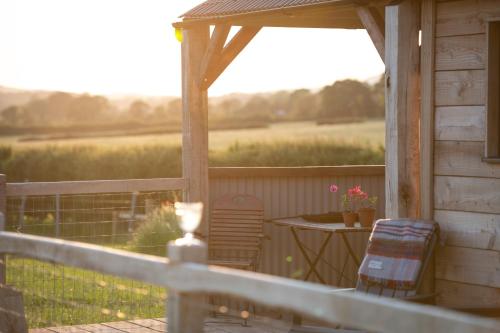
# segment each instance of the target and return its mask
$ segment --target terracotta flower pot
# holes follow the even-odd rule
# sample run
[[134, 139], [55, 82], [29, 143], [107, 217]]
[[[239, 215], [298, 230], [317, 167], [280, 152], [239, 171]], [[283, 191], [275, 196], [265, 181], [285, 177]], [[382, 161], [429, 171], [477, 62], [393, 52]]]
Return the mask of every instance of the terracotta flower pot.
[[343, 213], [342, 211], [343, 220], [346, 227], [354, 227], [355, 222], [358, 220], [358, 215], [356, 212], [344, 211]]
[[358, 210], [359, 220], [362, 227], [371, 227], [373, 224], [375, 217], [375, 209], [373, 208], [362, 208]]

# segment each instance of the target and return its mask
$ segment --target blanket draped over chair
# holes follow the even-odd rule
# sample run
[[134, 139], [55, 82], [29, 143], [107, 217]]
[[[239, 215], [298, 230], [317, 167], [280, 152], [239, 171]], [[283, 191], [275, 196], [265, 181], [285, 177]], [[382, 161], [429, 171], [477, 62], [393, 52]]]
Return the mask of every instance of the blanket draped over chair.
[[378, 220], [375, 225], [367, 247], [366, 255], [359, 269], [359, 277], [361, 281], [367, 285], [379, 284], [385, 287], [403, 290], [410, 290], [415, 288], [428, 247], [433, 235], [439, 231], [439, 225], [432, 221], [427, 221], [407, 219], [392, 219], [390, 220]]

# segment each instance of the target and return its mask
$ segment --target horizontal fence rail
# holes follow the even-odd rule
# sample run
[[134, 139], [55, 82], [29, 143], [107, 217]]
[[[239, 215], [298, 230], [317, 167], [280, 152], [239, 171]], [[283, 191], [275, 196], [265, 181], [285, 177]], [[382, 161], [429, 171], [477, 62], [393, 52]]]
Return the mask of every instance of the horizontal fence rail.
[[115, 180], [68, 181], [54, 182], [37, 182], [15, 183], [7, 183], [6, 188], [6, 196], [33, 196], [75, 194], [87, 194], [110, 193], [131, 192], [150, 191], [185, 190], [186, 183], [183, 178], [155, 178], [153, 179], [137, 179]]
[[0, 253], [19, 255], [96, 271], [101, 273], [130, 278], [171, 288], [177, 292], [192, 293], [221, 293], [244, 298], [268, 306], [287, 309], [330, 323], [336, 323], [379, 332], [482, 332], [500, 332], [500, 321], [481, 318], [435, 307], [413, 304], [398, 300], [350, 292], [344, 290], [268, 275], [194, 263], [171, 262], [165, 258], [136, 254], [104, 247], [37, 236], [25, 235], [8, 232], [0, 232]]

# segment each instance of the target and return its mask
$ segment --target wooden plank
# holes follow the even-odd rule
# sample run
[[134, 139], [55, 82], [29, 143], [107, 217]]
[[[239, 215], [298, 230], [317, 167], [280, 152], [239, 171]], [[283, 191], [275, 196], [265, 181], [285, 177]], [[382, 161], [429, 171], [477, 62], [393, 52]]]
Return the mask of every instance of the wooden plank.
[[486, 31], [485, 20], [491, 20], [500, 19], [500, 10], [497, 0], [463, 0], [457, 1], [437, 3], [437, 19], [436, 32], [437, 36], [444, 36], [463, 35], [485, 33]]
[[487, 308], [500, 307], [500, 288], [494, 288], [456, 282], [436, 279], [437, 303], [440, 306], [455, 308]]
[[[8, 232], [0, 232], [0, 252], [14, 253], [44, 260], [51, 258], [52, 262], [90, 269], [100, 272], [167, 286], [180, 293], [187, 292], [197, 292], [222, 293], [243, 298], [269, 306], [287, 309], [330, 323], [338, 323], [372, 331], [417, 333], [422, 331], [435, 332], [500, 332], [498, 321], [486, 319], [436, 308], [431, 308], [398, 300], [382, 298], [371, 295], [351, 293], [340, 290], [336, 291], [330, 287], [256, 273], [191, 263], [167, 264], [166, 259], [130, 253], [124, 257], [125, 251], [114, 250], [103, 247], [36, 236], [20, 235]], [[163, 269], [159, 271], [158, 264], [162, 264]]]
[[500, 179], [492, 178], [455, 177], [455, 176], [435, 176], [435, 209], [454, 210], [490, 213], [500, 213], [500, 183]]
[[355, 166], [351, 165], [349, 166], [335, 166], [331, 167], [327, 166], [309, 167], [213, 167], [209, 168], [209, 174], [210, 178], [230, 178], [253, 177], [301, 177], [340, 176], [350, 176], [354, 175], [361, 176], [383, 176], [385, 172], [385, 165], [369, 165]]
[[59, 326], [57, 327], [51, 327], [49, 328], [50, 332], [65, 333], [88, 333], [89, 331], [83, 329], [77, 326]]
[[385, 61], [385, 27], [384, 20], [378, 11], [377, 8], [369, 6], [361, 6], [357, 8], [357, 13], [362, 23], [370, 37], [382, 60]]
[[487, 112], [487, 128], [485, 154], [487, 158], [500, 158], [500, 74], [500, 22], [488, 22], [487, 43], [488, 47], [487, 90], [487, 104], [486, 108]]
[[144, 333], [151, 332], [153, 331], [149, 329], [136, 324], [132, 322], [124, 321], [120, 321], [118, 322], [114, 322], [102, 323], [101, 325], [115, 329], [116, 329], [122, 332], [131, 333]]
[[500, 164], [496, 164], [486, 163], [482, 161], [484, 154], [484, 142], [478, 142], [444, 141], [437, 141], [435, 148], [436, 152], [434, 169], [436, 175], [440, 175], [480, 177], [500, 178]]
[[184, 193], [183, 200], [187, 202], [202, 202], [204, 206], [204, 213], [198, 231], [204, 237], [208, 237], [209, 195], [208, 172], [208, 97], [206, 89], [201, 89], [199, 82], [202, 58], [206, 52], [209, 40], [209, 27], [205, 25], [199, 25], [182, 31], [184, 35], [182, 46], [182, 84], [183, 128], [182, 151], [183, 177], [187, 183], [187, 189]]
[[458, 105], [462, 106], [469, 105], [484, 105], [486, 101], [485, 89], [486, 87], [486, 78], [484, 70], [467, 70], [463, 71], [444, 71], [436, 72], [435, 77], [435, 100], [436, 106], [449, 106]]
[[484, 69], [486, 62], [486, 36], [483, 34], [478, 34], [476, 35], [458, 36], [442, 37], [436, 38], [436, 70], [456, 70], [479, 69]]
[[434, 219], [440, 224], [442, 238], [448, 246], [456, 246], [500, 251], [500, 215], [496, 214], [488, 214], [468, 212], [451, 211], [441, 210], [435, 210]]
[[210, 39], [210, 42], [208, 46], [204, 56], [202, 60], [200, 72], [201, 73], [200, 80], [200, 86], [205, 80], [208, 75], [211, 68], [217, 63], [218, 59], [221, 55], [226, 40], [231, 28], [231, 26], [227, 24], [220, 24], [215, 26], [214, 30]]
[[157, 320], [153, 319], [138, 319], [136, 320], [132, 320], [128, 321], [130, 322], [148, 329], [152, 331], [161, 332], [166, 332], [166, 324]]
[[185, 181], [181, 178], [156, 178], [152, 179], [137, 179], [115, 180], [76, 181], [46, 182], [41, 182], [7, 183], [7, 196], [21, 196], [40, 195], [40, 196], [57, 194], [64, 195], [66, 194], [109, 193], [152, 191], [180, 190], [185, 188]]
[[254, 26], [243, 26], [238, 32], [228, 43], [226, 47], [225, 46], [217, 60], [217, 63], [214, 63], [212, 67], [207, 72], [202, 85], [202, 90], [208, 89], [211, 85], [224, 71], [229, 65], [246, 46], [260, 30], [262, 27]]
[[420, 188], [420, 171], [419, 126], [414, 125], [420, 123], [420, 106], [419, 67], [420, 49], [418, 44], [420, 20], [420, 1], [412, 0], [405, 0], [386, 7], [386, 26], [385, 30], [386, 38], [386, 149], [386, 161], [390, 161], [386, 167], [386, 217], [415, 217], [419, 214]]
[[460, 247], [446, 246], [444, 247], [439, 247], [436, 253], [436, 278], [446, 280], [500, 288], [500, 251], [477, 249]]
[[420, 182], [421, 196], [420, 200], [421, 206], [420, 216], [425, 219], [431, 219], [433, 212], [433, 188], [434, 128], [435, 124], [434, 105], [434, 88], [435, 46], [435, 24], [436, 8], [435, 1], [431, 0], [422, 1], [421, 25], [422, 29], [421, 36], [421, 76], [421, 108], [420, 131], [420, 167], [421, 177]]
[[435, 110], [435, 139], [438, 140], [475, 141], [484, 141], [485, 137], [485, 106], [450, 106], [448, 107], [437, 107]]
[[88, 332], [95, 333], [123, 333], [123, 331], [100, 324], [88, 324], [86, 325], [79, 325], [76, 327], [83, 329]]
[[[5, 230], [6, 222], [6, 216], [7, 210], [6, 201], [7, 203], [6, 175], [0, 173], [0, 232]], [[6, 284], [6, 257], [0, 252], [0, 285]]]

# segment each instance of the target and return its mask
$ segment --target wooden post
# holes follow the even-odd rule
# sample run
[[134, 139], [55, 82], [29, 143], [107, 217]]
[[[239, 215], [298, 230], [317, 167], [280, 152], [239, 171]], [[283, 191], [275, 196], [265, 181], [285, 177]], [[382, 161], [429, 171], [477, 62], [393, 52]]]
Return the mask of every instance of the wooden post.
[[[6, 177], [4, 174], [0, 174], [0, 231], [4, 231], [6, 227], [6, 221], [5, 217], [6, 211]], [[6, 285], [6, 256], [0, 253], [0, 285]]]
[[59, 238], [60, 236], [60, 228], [61, 230], [60, 223], [61, 223], [60, 218], [60, 194], [56, 194], [55, 199], [55, 230], [56, 238]]
[[[421, 19], [422, 34], [421, 39], [421, 101], [420, 142], [421, 178], [420, 182], [421, 208], [421, 218], [430, 220], [434, 218], [434, 131], [435, 107], [434, 99], [435, 45], [436, 0], [422, 0]], [[435, 256], [434, 253], [423, 276], [422, 294], [431, 294], [435, 292]]]
[[[203, 332], [204, 320], [207, 312], [205, 296], [200, 294], [175, 292], [177, 291], [169, 288], [167, 303], [167, 319], [168, 327], [167, 331], [170, 333], [199, 333]], [[185, 243], [183, 238], [178, 240], [169, 242], [167, 254], [172, 265], [190, 262], [207, 264], [207, 247], [205, 243], [195, 239], [193, 243], [189, 244]]]
[[208, 225], [207, 221], [209, 205], [208, 170], [208, 101], [207, 90], [200, 87], [200, 79], [202, 63], [208, 44], [210, 32], [208, 25], [191, 26], [183, 30], [182, 55], [182, 77], [183, 131], [182, 149], [183, 163], [183, 177], [186, 181], [187, 188], [184, 194], [184, 201], [191, 202], [204, 202], [204, 212], [202, 221], [198, 230], [204, 238], [208, 236]]
[[385, 47], [386, 81], [386, 218], [409, 217], [420, 217], [420, 171], [419, 132], [420, 128], [419, 77], [419, 54], [420, 0], [403, 0], [394, 5], [386, 6]]

